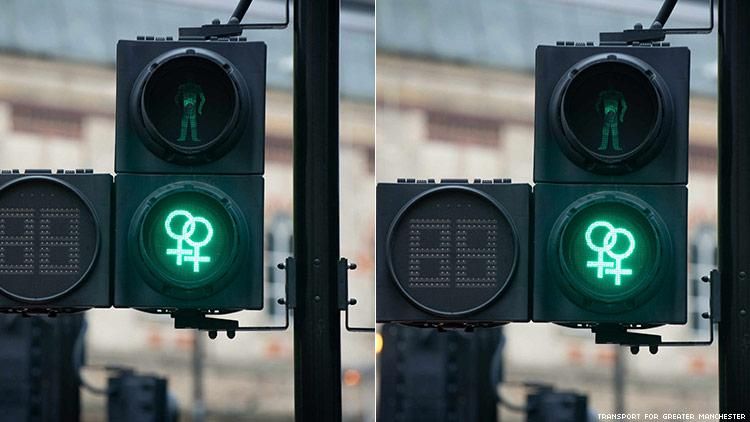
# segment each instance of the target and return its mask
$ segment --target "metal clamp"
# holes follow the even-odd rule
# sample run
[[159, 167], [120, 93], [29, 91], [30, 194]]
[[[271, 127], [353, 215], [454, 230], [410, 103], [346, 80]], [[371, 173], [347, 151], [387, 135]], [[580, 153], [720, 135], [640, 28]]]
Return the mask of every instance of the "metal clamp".
[[349, 323], [349, 307], [357, 304], [356, 298], [348, 298], [348, 270], [355, 270], [358, 266], [354, 263], [349, 263], [348, 258], [340, 258], [338, 265], [338, 310], [345, 312], [345, 326], [348, 332], [368, 332], [375, 333], [375, 327], [352, 327]]
[[657, 16], [652, 25], [648, 28], [644, 28], [642, 24], [636, 24], [633, 29], [627, 29], [621, 32], [603, 32], [599, 34], [600, 44], [611, 45], [629, 45], [664, 41], [667, 34], [707, 34], [712, 32], [714, 25], [714, 0], [710, 0], [710, 23], [708, 27], [692, 28], [663, 28], [678, 0], [665, 0]]
[[242, 24], [240, 23], [244, 15], [252, 0], [241, 0], [228, 23], [223, 24], [217, 19], [210, 24], [206, 24], [199, 27], [179, 27], [179, 40], [204, 40], [235, 37], [241, 36], [244, 30], [251, 29], [284, 29], [288, 27], [290, 22], [290, 0], [286, 0], [285, 13], [285, 20], [282, 22], [262, 23]]
[[659, 347], [683, 347], [706, 346], [711, 345], [714, 340], [714, 324], [720, 322], [721, 299], [720, 288], [720, 272], [714, 268], [708, 276], [703, 276], [701, 280], [710, 284], [709, 312], [704, 312], [701, 316], [709, 321], [709, 339], [694, 341], [663, 341], [660, 335], [629, 332], [627, 327], [614, 324], [603, 324], [590, 328], [595, 335], [595, 344], [616, 344], [624, 346], [630, 346], [631, 354], [637, 354], [642, 346], [647, 346], [652, 354], [656, 354]]
[[278, 263], [277, 268], [281, 270], [285, 270], [285, 298], [279, 298], [276, 302], [284, 306], [285, 321], [283, 325], [275, 326], [239, 326], [239, 322], [235, 320], [209, 317], [204, 313], [196, 310], [183, 310], [175, 312], [171, 315], [174, 320], [174, 328], [179, 329], [197, 329], [203, 331], [208, 331], [209, 338], [214, 339], [217, 337], [219, 331], [224, 331], [230, 339], [234, 338], [237, 331], [284, 331], [288, 329], [290, 325], [289, 310], [296, 308], [296, 272], [295, 261], [293, 257], [287, 257], [284, 263]]

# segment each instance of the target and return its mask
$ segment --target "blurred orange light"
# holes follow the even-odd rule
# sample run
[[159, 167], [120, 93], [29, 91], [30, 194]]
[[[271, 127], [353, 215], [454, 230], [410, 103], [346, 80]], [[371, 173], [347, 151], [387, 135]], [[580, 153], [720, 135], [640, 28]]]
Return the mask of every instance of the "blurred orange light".
[[346, 369], [343, 376], [344, 385], [351, 387], [355, 386], [359, 384], [361, 380], [361, 375], [359, 371], [352, 369]]
[[375, 338], [375, 350], [376, 354], [378, 354], [382, 351], [383, 347], [383, 338], [381, 334], [382, 333], [376, 333]]

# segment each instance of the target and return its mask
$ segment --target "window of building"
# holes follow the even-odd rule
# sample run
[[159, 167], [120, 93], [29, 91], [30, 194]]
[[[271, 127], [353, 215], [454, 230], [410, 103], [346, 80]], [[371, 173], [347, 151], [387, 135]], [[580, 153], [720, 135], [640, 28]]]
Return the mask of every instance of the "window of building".
[[46, 136], [59, 137], [75, 139], [81, 139], [83, 127], [83, 115], [81, 112], [38, 105], [24, 104], [14, 103], [12, 107], [11, 117], [12, 129], [17, 132], [23, 132]]
[[427, 133], [428, 139], [480, 146], [495, 147], [499, 145], [501, 121], [495, 119], [491, 119], [483, 117], [471, 116], [447, 112], [431, 110], [427, 114]]

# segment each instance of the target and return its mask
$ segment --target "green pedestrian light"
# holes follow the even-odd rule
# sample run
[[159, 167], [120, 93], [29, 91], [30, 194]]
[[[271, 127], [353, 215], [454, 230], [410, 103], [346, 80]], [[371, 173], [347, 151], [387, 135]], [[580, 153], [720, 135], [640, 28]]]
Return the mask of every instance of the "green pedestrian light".
[[538, 322], [555, 322], [580, 327], [618, 326], [628, 329], [663, 324], [683, 324], [686, 319], [686, 271], [688, 124], [690, 53], [687, 48], [664, 45], [587, 45], [559, 43], [553, 46], [538, 46], [536, 55], [534, 181], [534, 225], [535, 247], [532, 319]]
[[[200, 248], [208, 244], [213, 238], [213, 226], [210, 221], [202, 217], [195, 217], [188, 211], [181, 209], [177, 209], [168, 214], [165, 220], [165, 230], [168, 236], [177, 241], [177, 247], [165, 250], [167, 255], [176, 255], [176, 260], [175, 265], [181, 266], [185, 260], [194, 262], [193, 272], [200, 273], [200, 262], [211, 262], [211, 258], [200, 254]], [[199, 225], [205, 227], [205, 233], [201, 241], [195, 241], [193, 238]], [[172, 225], [175, 219], [185, 218], [184, 224], [177, 226], [182, 228], [177, 232], [174, 231]], [[190, 248], [184, 248], [184, 242], [188, 244]]]
[[239, 242], [237, 228], [240, 224], [238, 215], [234, 214], [231, 202], [220, 193], [207, 186], [197, 187], [179, 183], [157, 192], [145, 201], [134, 220], [131, 232], [138, 239], [133, 239], [145, 264], [154, 276], [172, 286], [183, 289], [193, 289], [214, 283], [229, 271], [236, 264]]
[[[602, 113], [603, 120], [602, 135], [602, 140], [598, 150], [605, 151], [610, 148], [616, 151], [622, 151], [619, 141], [619, 124], [624, 123], [624, 119], [627, 108], [627, 104], [623, 92], [610, 88], [600, 92], [599, 97], [595, 106], [597, 113]], [[610, 145], [610, 138], [611, 140], [611, 148]]]
[[179, 142], [185, 141], [188, 134], [188, 128], [190, 131], [190, 137], [193, 142], [200, 142], [198, 135], [198, 127], [197, 116], [203, 114], [203, 108], [206, 101], [206, 98], [200, 85], [196, 84], [192, 81], [188, 81], [178, 87], [174, 103], [181, 104], [182, 112], [180, 134], [177, 140]]
[[263, 309], [263, 217], [266, 66], [266, 44], [241, 39], [177, 40], [144, 38], [133, 41], [119, 41], [118, 46], [117, 73], [117, 115], [115, 157], [116, 245], [114, 305], [155, 312], [205, 314], [233, 312], [244, 309]]
[[669, 237], [664, 225], [646, 205], [636, 198], [628, 195], [612, 193], [599, 193], [581, 199], [564, 212], [551, 232], [550, 247], [556, 250], [552, 254], [559, 262], [555, 263], [563, 273], [570, 294], [582, 302], [591, 301], [614, 303], [635, 298], [648, 290], [650, 285], [654, 283], [663, 250], [671, 248]]
[[[621, 285], [621, 279], [622, 275], [634, 275], [631, 269], [623, 268], [622, 260], [630, 257], [635, 249], [636, 242], [634, 237], [631, 232], [626, 229], [620, 228], [616, 228], [607, 221], [595, 221], [587, 228], [585, 236], [588, 247], [597, 253], [597, 259], [594, 261], [587, 261], [585, 265], [589, 268], [596, 268], [597, 276], [598, 279], [603, 279], [605, 274], [610, 275], [614, 275], [615, 285]], [[626, 250], [620, 253], [612, 251], [618, 243], [618, 235], [625, 236], [628, 245]], [[602, 240], [601, 246], [593, 242], [594, 232], [597, 228], [602, 228], [606, 230], [606, 234]], [[605, 261], [605, 252], [613, 261]]]

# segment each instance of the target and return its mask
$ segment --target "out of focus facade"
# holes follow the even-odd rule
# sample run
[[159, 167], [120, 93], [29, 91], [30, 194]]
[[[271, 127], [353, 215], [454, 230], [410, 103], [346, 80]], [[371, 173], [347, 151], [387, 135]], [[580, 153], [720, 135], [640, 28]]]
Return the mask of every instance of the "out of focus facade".
[[[662, 1], [653, 0], [618, 2], [591, 0], [521, 0], [515, 1], [379, 0], [377, 11], [377, 180], [394, 182], [397, 178], [511, 178], [515, 181], [532, 183], [532, 162], [534, 132], [534, 59], [536, 45], [567, 41], [597, 41], [599, 32], [620, 30], [653, 18]], [[698, 280], [716, 266], [717, 169], [716, 34], [709, 36], [675, 36], [668, 40], [674, 45], [688, 45], [692, 52], [690, 120], [689, 237], [689, 309], [688, 325], [657, 329], [666, 339], [707, 339], [709, 326], [699, 315], [708, 309], [708, 288]], [[617, 356], [614, 346], [594, 345], [592, 333], [546, 324], [513, 324], [506, 326], [505, 377], [509, 382], [530, 381], [543, 382], [589, 394], [590, 407], [597, 412], [612, 412], [617, 409], [612, 377]], [[718, 374], [717, 347], [696, 348], [663, 348], [654, 356], [645, 351], [633, 357], [623, 348], [626, 378], [625, 410], [641, 413], [718, 411]], [[697, 27], [708, 25], [708, 1], [680, 1], [668, 25]], [[515, 385], [501, 388], [510, 401], [523, 402], [523, 390]], [[502, 420], [523, 420], [519, 413], [503, 412]]]
[[[99, 172], [114, 172], [115, 99], [115, 51], [117, 39], [134, 39], [137, 35], [176, 36], [178, 26], [197, 26], [218, 18], [226, 22], [237, 2], [232, 0], [76, 0], [36, 2], [5, 0], [0, 8], [0, 169], [67, 168], [92, 168]], [[291, 331], [274, 333], [241, 333], [234, 339], [208, 340], [204, 332], [198, 340], [190, 330], [174, 330], [169, 316], [114, 309], [88, 311], [87, 361], [92, 364], [130, 366], [137, 370], [166, 376], [186, 421], [203, 406], [209, 421], [293, 421], [293, 355]], [[342, 7], [341, 78], [341, 212], [342, 254], [359, 265], [350, 277], [351, 296], [359, 298], [351, 319], [361, 326], [374, 324], [373, 274], [374, 184], [374, 0], [344, 0]], [[253, 31], [245, 34], [250, 39], [268, 42], [268, 84], [266, 126], [265, 281], [266, 303], [264, 311], [235, 314], [245, 325], [283, 324], [283, 309], [275, 300], [284, 295], [283, 275], [274, 265], [291, 254], [292, 167], [292, 29], [280, 31]], [[374, 375], [372, 335], [342, 333], [344, 414], [347, 421], [374, 421]], [[245, 21], [283, 20], [283, 0], [255, 0]], [[83, 421], [104, 420], [105, 400], [86, 392], [83, 397]], [[193, 362], [196, 347], [203, 349], [202, 403], [196, 402]], [[86, 368], [85, 374], [92, 384], [105, 385], [105, 372]]]

